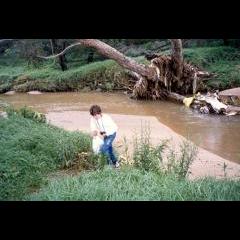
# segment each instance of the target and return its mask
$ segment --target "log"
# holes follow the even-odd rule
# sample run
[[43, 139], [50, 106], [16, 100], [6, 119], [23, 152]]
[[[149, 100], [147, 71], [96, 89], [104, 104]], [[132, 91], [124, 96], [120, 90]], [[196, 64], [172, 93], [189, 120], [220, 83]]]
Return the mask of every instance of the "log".
[[230, 116], [235, 115], [239, 115], [240, 113], [240, 107], [229, 105], [228, 105], [226, 109], [225, 115], [229, 115]]
[[[230, 116], [240, 114], [240, 107], [229, 105], [224, 104], [218, 100], [218, 96], [216, 96], [216, 94], [205, 96], [198, 94], [199, 95], [195, 95], [191, 105], [190, 106], [191, 108], [196, 109], [201, 113], [207, 113], [207, 114], [211, 113], [220, 114], [224, 114]], [[186, 98], [186, 97], [177, 93], [171, 92], [172, 93], [168, 93], [167, 98], [174, 101], [179, 103], [183, 103]]]
[[177, 93], [171, 92], [169, 92], [167, 96], [168, 99], [171, 100], [181, 103], [183, 103], [183, 101], [185, 98], [185, 96], [183, 96]]

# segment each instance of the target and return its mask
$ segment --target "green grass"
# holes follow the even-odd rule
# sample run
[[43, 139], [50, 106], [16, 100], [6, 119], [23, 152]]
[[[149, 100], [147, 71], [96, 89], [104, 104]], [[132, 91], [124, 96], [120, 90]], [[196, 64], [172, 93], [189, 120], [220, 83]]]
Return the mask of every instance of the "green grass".
[[61, 168], [72, 162], [77, 158], [77, 154], [83, 152], [89, 152], [91, 144], [90, 137], [82, 133], [76, 132], [72, 133], [49, 125], [45, 123], [41, 123], [36, 119], [30, 119], [26, 117], [32, 117], [31, 115], [27, 115], [25, 110], [20, 113], [10, 114], [9, 119], [0, 118], [0, 196], [0, 200], [20, 200], [28, 193], [38, 188], [42, 184], [46, 183], [46, 177], [48, 173]]
[[[107, 91], [112, 90], [118, 86], [118, 81], [127, 78], [124, 69], [120, 67], [117, 63], [111, 60], [105, 60], [81, 66], [81, 65], [76, 66], [76, 64], [69, 65], [69, 70], [63, 72], [52, 62], [48, 61], [40, 65], [39, 68], [27, 67], [26, 63], [22, 62], [20, 66], [0, 65], [0, 94], [11, 89], [21, 92], [25, 92], [34, 90], [55, 92], [58, 91], [77, 91], [82, 89], [87, 86], [91, 89], [95, 89], [99, 87]], [[135, 59], [140, 62], [144, 62], [145, 61], [143, 57], [139, 57]]]
[[135, 144], [133, 157], [134, 163], [132, 166], [126, 165], [122, 165], [121, 169], [115, 170], [107, 166], [104, 168], [89, 172], [83, 172], [78, 176], [72, 177], [68, 176], [56, 179], [52, 179], [49, 184], [33, 194], [26, 196], [25, 200], [41, 200], [60, 201], [64, 200], [99, 201], [116, 200], [120, 201], [131, 200], [135, 201], [162, 200], [178, 201], [199, 200], [215, 201], [216, 200], [240, 200], [240, 181], [218, 180], [207, 178], [195, 181], [191, 181], [186, 177], [189, 167], [196, 156], [196, 150], [191, 144], [184, 142], [181, 148], [181, 154], [177, 155], [172, 152], [170, 162], [164, 164], [162, 160], [162, 154], [167, 146], [167, 140], [156, 146], [152, 146], [149, 141], [149, 132], [147, 128], [142, 130], [140, 138], [137, 137], [137, 148]]
[[239, 49], [231, 47], [225, 47], [219, 46], [221, 47], [212, 47], [194, 48], [184, 49], [184, 58], [194, 64], [201, 67], [205, 70], [209, 71], [209, 72], [217, 74], [218, 76], [208, 82], [208, 85], [213, 88], [226, 89], [224, 88], [239, 87], [240, 85], [240, 53]]
[[123, 201], [129, 200], [138, 201], [156, 201], [160, 200], [173, 201], [191, 201], [195, 200], [204, 201], [240, 200], [240, 181], [235, 182], [228, 180], [224, 180], [204, 179], [196, 181], [192, 181], [185, 179], [179, 179], [174, 175], [160, 175], [153, 172], [144, 171], [130, 167], [125, 167], [120, 170], [113, 170], [109, 168], [106, 168], [102, 171], [87, 172], [75, 177], [65, 177], [61, 179], [52, 180], [49, 184], [38, 192], [31, 195], [26, 198], [28, 200], [41, 200], [60, 201], [64, 200], [101, 201], [116, 201], [114, 200]]

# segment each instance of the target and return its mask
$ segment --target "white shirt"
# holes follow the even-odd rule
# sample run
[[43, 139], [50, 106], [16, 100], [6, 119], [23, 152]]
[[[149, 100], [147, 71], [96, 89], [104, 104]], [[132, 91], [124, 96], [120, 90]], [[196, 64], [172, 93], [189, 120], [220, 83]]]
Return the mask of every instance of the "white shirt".
[[101, 131], [105, 131], [107, 136], [114, 134], [117, 130], [118, 128], [116, 124], [109, 115], [103, 113], [101, 118], [96, 120], [94, 117], [91, 117], [90, 125], [91, 131], [96, 131], [100, 132]]

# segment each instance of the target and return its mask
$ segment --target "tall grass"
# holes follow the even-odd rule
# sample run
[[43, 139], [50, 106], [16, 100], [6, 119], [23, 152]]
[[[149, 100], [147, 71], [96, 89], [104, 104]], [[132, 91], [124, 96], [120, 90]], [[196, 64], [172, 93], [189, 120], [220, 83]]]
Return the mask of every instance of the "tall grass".
[[141, 125], [141, 129], [140, 136], [135, 135], [134, 144], [134, 150], [133, 157], [134, 165], [135, 167], [143, 170], [148, 171], [160, 172], [163, 164], [163, 158], [162, 154], [165, 149], [167, 145], [166, 146], [167, 141], [164, 141], [156, 146], [151, 145], [151, 133], [150, 128], [148, 124], [146, 124], [146, 126]]
[[91, 149], [91, 140], [88, 135], [78, 132], [69, 132], [36, 120], [34, 116], [26, 114], [27, 110], [26, 109], [21, 112], [9, 114], [8, 118], [0, 118], [0, 200], [18, 200], [22, 199], [24, 195], [36, 189], [46, 182], [46, 177], [48, 173], [62, 168], [67, 167], [77, 161], [80, 165], [82, 162], [81, 154], [88, 152], [87, 159], [91, 162], [94, 167], [97, 163], [97, 159], [92, 158]]
[[[142, 124], [140, 136], [136, 136], [134, 142], [134, 151], [133, 156], [134, 166], [139, 169], [146, 171], [151, 171], [160, 174], [174, 174], [180, 178], [184, 178], [188, 175], [190, 167], [192, 163], [195, 159], [197, 155], [197, 148], [194, 144], [187, 140], [183, 141], [180, 146], [180, 153], [173, 149], [169, 149], [171, 148], [168, 138], [163, 140], [155, 146], [151, 143], [151, 136], [150, 127], [147, 125], [143, 126]], [[166, 150], [169, 150], [170, 154], [165, 154]]]
[[73, 177], [65, 177], [61, 179], [54, 179], [45, 187], [38, 192], [30, 195], [25, 199], [30, 200], [37, 200], [64, 201], [68, 200], [95, 201], [156, 201], [162, 200], [167, 201], [205, 201], [240, 200], [240, 182], [238, 181], [205, 179], [194, 181], [190, 181], [186, 179], [180, 179], [173, 175], [160, 175], [150, 171], [144, 171], [131, 167], [125, 167], [118, 171], [107, 168], [101, 171], [96, 171], [84, 173], [79, 176]]

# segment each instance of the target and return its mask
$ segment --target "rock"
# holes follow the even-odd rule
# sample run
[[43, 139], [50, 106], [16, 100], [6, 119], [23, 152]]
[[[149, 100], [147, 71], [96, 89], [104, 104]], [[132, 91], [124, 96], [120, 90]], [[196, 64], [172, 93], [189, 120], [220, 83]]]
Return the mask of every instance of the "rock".
[[82, 92], [87, 92], [91, 91], [91, 88], [89, 87], [84, 87], [82, 90]]
[[26, 93], [33, 95], [39, 95], [43, 93], [39, 91], [30, 91]]
[[13, 91], [9, 91], [3, 94], [7, 95], [13, 95], [17, 92]]
[[96, 91], [97, 92], [102, 92], [102, 89], [101, 88], [97, 88]]
[[207, 114], [209, 114], [209, 110], [207, 106], [204, 106], [199, 109], [200, 113]]
[[0, 118], [3, 117], [3, 118], [7, 118], [8, 116], [6, 112], [0, 112]]

